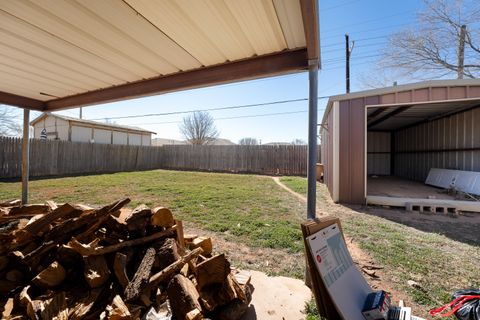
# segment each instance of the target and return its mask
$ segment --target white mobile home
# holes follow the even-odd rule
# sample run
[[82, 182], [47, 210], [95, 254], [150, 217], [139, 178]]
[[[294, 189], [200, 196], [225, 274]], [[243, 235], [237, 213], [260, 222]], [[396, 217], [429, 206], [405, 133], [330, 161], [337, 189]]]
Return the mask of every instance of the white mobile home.
[[61, 115], [45, 113], [29, 123], [34, 129], [34, 138], [39, 139], [60, 140], [76, 142], [85, 142], [105, 144], [136, 145], [150, 146], [153, 132], [141, 128], [104, 123], [88, 120], [73, 118]]

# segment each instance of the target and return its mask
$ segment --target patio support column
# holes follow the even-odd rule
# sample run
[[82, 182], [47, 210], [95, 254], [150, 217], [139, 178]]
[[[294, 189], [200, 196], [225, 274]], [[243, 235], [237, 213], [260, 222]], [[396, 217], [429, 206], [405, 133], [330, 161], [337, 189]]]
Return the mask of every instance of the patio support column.
[[28, 204], [28, 190], [29, 168], [29, 149], [30, 145], [29, 136], [29, 122], [30, 110], [25, 108], [23, 118], [23, 130], [22, 153], [22, 204]]
[[308, 149], [307, 178], [308, 182], [307, 203], [307, 219], [314, 219], [316, 216], [316, 174], [317, 152], [317, 124], [318, 120], [317, 116], [318, 94], [318, 60], [309, 60], [309, 110], [308, 133]]

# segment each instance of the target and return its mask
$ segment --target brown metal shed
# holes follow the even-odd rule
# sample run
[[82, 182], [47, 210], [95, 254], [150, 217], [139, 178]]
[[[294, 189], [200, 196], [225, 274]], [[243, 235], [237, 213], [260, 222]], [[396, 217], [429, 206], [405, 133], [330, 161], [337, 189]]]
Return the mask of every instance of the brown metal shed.
[[[346, 94], [330, 97], [321, 125], [322, 149], [322, 161], [325, 166], [325, 182], [334, 201], [349, 204], [384, 204], [404, 206], [410, 188], [416, 187], [412, 182], [424, 182], [430, 168], [439, 168], [472, 171], [480, 171], [480, 79], [470, 80], [445, 80], [429, 81]], [[392, 177], [384, 185], [378, 185], [382, 179], [373, 181], [372, 177]], [[465, 210], [479, 211], [478, 201], [472, 210], [472, 203], [466, 203]], [[397, 188], [399, 192], [384, 190], [377, 190], [380, 188]], [[395, 197], [403, 200], [386, 199]], [[415, 194], [413, 198], [422, 198]], [[403, 187], [404, 195], [400, 192]]]

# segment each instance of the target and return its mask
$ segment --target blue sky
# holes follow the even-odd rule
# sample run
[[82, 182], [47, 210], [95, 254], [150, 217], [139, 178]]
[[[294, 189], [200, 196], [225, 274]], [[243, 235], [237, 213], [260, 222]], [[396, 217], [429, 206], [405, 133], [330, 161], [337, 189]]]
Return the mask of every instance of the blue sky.
[[[351, 60], [351, 91], [365, 90], [363, 78], [375, 71], [375, 67], [380, 51], [386, 45], [389, 34], [414, 24], [416, 11], [421, 8], [423, 2], [416, 0], [320, 0], [320, 27], [322, 54], [322, 69], [319, 75], [319, 96], [333, 95], [345, 92], [344, 46], [344, 34], [349, 33], [351, 40], [356, 40]], [[104, 120], [111, 117], [176, 111], [199, 110], [218, 107], [251, 104], [308, 97], [308, 79], [306, 73], [297, 74], [179, 92], [150, 97], [88, 107], [83, 109], [84, 118]], [[295, 138], [307, 140], [307, 101], [301, 101], [292, 103], [280, 104], [224, 111], [211, 112], [222, 137], [236, 142], [243, 137], [255, 137], [263, 143], [278, 141], [290, 142]], [[158, 138], [182, 139], [177, 125], [184, 115], [169, 115], [113, 120], [119, 124], [138, 126], [156, 132]], [[321, 99], [319, 103], [319, 121], [321, 120], [327, 99]], [[78, 116], [78, 109], [72, 109], [59, 113], [70, 116]], [[299, 112], [273, 116], [258, 116], [266, 113]], [[230, 119], [219, 119], [240, 116], [244, 118]]]

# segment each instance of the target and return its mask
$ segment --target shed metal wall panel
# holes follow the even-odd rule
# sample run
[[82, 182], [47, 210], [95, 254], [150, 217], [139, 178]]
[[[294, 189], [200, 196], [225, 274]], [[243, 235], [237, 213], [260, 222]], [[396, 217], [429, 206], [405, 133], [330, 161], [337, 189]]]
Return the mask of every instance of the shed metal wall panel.
[[334, 159], [333, 154], [333, 139], [334, 131], [339, 129], [335, 128], [333, 116], [333, 110], [328, 116], [327, 121], [324, 126], [321, 130], [321, 161], [324, 167], [324, 181], [328, 189], [331, 196], [333, 196], [333, 179], [334, 181], [333, 163]]
[[128, 144], [131, 145], [141, 145], [141, 139], [142, 139], [140, 134], [135, 134], [129, 133], [128, 136]]
[[94, 143], [107, 144], [111, 144], [111, 142], [112, 136], [111, 138], [112, 133], [110, 130], [106, 130], [102, 129], [94, 128]]
[[72, 131], [71, 135], [72, 139], [71, 138], [72, 142], [90, 142], [92, 137], [92, 128], [83, 127], [72, 125]]
[[390, 175], [391, 132], [367, 132], [367, 175]]
[[395, 135], [396, 150], [395, 159], [395, 172], [397, 176], [419, 181], [424, 181], [428, 175], [430, 168], [434, 168], [451, 169], [469, 171], [480, 171], [480, 108], [476, 108], [471, 110], [399, 131]]

